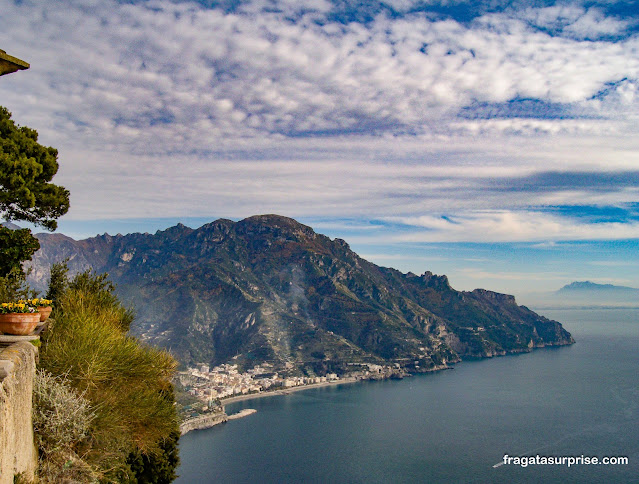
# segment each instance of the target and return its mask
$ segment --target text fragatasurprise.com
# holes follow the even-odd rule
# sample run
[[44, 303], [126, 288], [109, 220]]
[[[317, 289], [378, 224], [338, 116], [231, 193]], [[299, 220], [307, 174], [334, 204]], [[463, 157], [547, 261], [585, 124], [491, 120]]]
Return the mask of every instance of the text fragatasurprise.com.
[[628, 456], [607, 456], [603, 457], [582, 455], [578, 456], [542, 456], [538, 454], [534, 456], [510, 456], [506, 453], [503, 458], [503, 462], [495, 466], [502, 465], [517, 465], [521, 467], [527, 467], [531, 465], [563, 465], [569, 467], [576, 465], [628, 465], [629, 461]]

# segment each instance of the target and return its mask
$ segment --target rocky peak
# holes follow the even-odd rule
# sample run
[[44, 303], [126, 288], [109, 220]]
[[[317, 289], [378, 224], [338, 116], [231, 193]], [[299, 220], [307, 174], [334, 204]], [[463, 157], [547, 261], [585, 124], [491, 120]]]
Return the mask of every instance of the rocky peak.
[[280, 238], [299, 241], [304, 239], [315, 238], [316, 234], [312, 228], [298, 222], [291, 218], [270, 214], [249, 217], [238, 222], [236, 226], [237, 232], [247, 236]]
[[423, 283], [429, 287], [445, 289], [451, 289], [448, 279], [446, 275], [437, 275], [427, 270], [420, 278]]
[[516, 304], [515, 297], [511, 295], [500, 293], [495, 292], [483, 289], [476, 289], [471, 292], [471, 294], [488, 300], [497, 301], [495, 302], [510, 304]]
[[155, 234], [157, 236], [163, 236], [171, 238], [182, 237], [191, 233], [195, 230], [189, 227], [188, 227], [181, 223], [179, 223], [174, 226], [168, 228], [162, 231], [158, 230]]
[[348, 243], [344, 240], [340, 238], [335, 238], [333, 241], [335, 244], [347, 250], [350, 250], [350, 247]]

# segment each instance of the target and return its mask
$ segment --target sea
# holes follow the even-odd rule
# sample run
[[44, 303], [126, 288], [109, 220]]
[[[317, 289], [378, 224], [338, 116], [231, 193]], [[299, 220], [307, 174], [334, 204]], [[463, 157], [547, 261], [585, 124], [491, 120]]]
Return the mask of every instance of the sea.
[[[539, 349], [530, 353], [462, 362], [449, 370], [397, 380], [357, 383], [311, 389], [285, 395], [245, 401], [227, 405], [227, 414], [253, 407], [257, 413], [208, 429], [189, 433], [180, 440], [181, 463], [177, 483], [625, 483], [639, 483], [639, 309], [538, 310], [547, 317], [560, 321], [577, 341], [573, 346]], [[586, 464], [585, 458], [615, 458], [620, 464]], [[537, 454], [541, 463], [544, 457], [566, 457], [565, 464], [536, 464]], [[582, 462], [568, 465], [571, 457]], [[514, 458], [504, 465], [504, 455]]]

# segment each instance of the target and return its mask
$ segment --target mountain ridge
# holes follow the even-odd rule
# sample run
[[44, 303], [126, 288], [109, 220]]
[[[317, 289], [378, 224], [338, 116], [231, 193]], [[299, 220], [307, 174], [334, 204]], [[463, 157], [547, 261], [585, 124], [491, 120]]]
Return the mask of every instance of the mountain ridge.
[[639, 293], [639, 289], [627, 286], [621, 286], [610, 284], [601, 284], [588, 281], [574, 281], [564, 286], [557, 291], [559, 293], [565, 292], [586, 291], [610, 291], [633, 292]]
[[69, 267], [75, 272], [89, 268], [108, 272], [123, 300], [135, 304], [138, 316], [132, 327], [133, 333], [150, 343], [169, 348], [185, 363], [205, 362], [215, 364], [234, 361], [247, 368], [258, 362], [271, 362], [275, 367], [313, 374], [344, 371], [348, 365], [363, 362], [396, 365], [409, 371], [427, 371], [446, 367], [466, 357], [484, 357], [527, 351], [540, 346], [569, 344], [575, 341], [559, 324], [516, 304], [515, 297], [481, 289], [459, 292], [450, 287], [447, 277], [426, 272], [419, 276], [376, 265], [356, 255], [344, 240], [329, 238], [288, 217], [270, 214], [250, 217], [236, 222], [224, 218], [193, 229], [180, 224], [154, 234], [103, 235], [77, 241], [48, 234], [38, 235], [42, 248], [34, 258], [35, 275], [42, 281], [46, 276], [45, 264], [70, 256]]

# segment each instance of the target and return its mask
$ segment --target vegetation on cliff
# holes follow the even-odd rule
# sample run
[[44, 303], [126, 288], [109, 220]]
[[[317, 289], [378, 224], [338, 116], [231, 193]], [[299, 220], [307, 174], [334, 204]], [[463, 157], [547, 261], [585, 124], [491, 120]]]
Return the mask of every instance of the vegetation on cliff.
[[[134, 314], [119, 302], [106, 275], [96, 275], [90, 272], [79, 273], [69, 282], [65, 264], [56, 264], [52, 269], [48, 297], [55, 300], [55, 326], [46, 333], [40, 355], [40, 368], [35, 379], [34, 402], [34, 423], [41, 460], [39, 479], [44, 482], [126, 482], [167, 483], [173, 480], [178, 462], [177, 445], [179, 430], [171, 379], [177, 363], [167, 352], [141, 345], [139, 341], [127, 335]], [[6, 221], [23, 220], [52, 231], [57, 227], [56, 220], [69, 210], [69, 191], [51, 182], [58, 170], [57, 149], [38, 144], [38, 133], [33, 129], [16, 125], [7, 109], [0, 106], [0, 216]], [[0, 299], [4, 302], [36, 295], [25, 283], [24, 261], [29, 261], [40, 245], [29, 229], [0, 226]]]
[[[171, 379], [177, 363], [167, 352], [142, 345], [127, 334], [132, 318], [132, 312], [123, 306], [114, 295], [114, 288], [105, 276], [87, 272], [76, 275], [69, 283], [55, 303], [55, 325], [45, 336], [41, 350], [40, 367], [55, 385], [65, 385], [68, 392], [52, 389], [68, 400], [79, 399], [87, 404], [89, 414], [85, 430], [64, 434], [76, 436], [57, 446], [51, 446], [51, 430], [46, 424], [37, 427], [42, 458], [43, 481], [58, 482], [68, 479], [84, 481], [90, 475], [102, 482], [172, 482], [177, 464], [178, 419], [175, 408]], [[41, 406], [52, 398], [38, 398], [35, 405]], [[69, 417], [68, 426], [73, 427], [76, 419]], [[47, 408], [55, 408], [50, 402]]]

